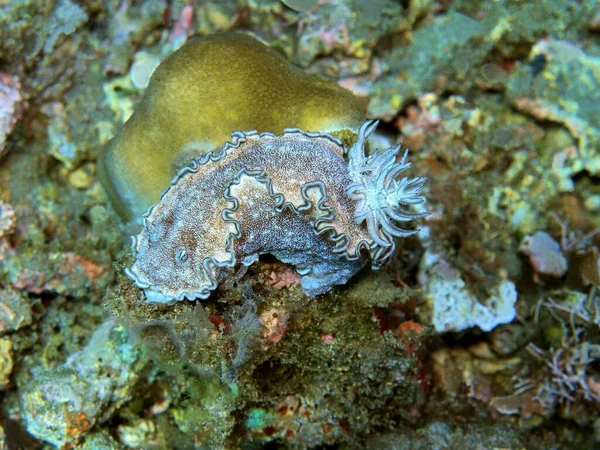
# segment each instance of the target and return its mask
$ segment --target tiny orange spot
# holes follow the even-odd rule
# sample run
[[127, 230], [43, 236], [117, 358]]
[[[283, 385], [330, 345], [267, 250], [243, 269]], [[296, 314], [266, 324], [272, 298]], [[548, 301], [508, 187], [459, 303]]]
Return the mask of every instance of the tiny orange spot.
[[415, 322], [410, 320], [408, 320], [398, 325], [397, 329], [400, 333], [405, 334], [411, 331], [418, 335], [422, 333], [422, 326]]

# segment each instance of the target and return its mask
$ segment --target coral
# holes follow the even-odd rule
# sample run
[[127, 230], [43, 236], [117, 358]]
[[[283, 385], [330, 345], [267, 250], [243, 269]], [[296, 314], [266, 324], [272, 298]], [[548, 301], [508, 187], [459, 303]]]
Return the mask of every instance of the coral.
[[270, 253], [283, 262], [295, 265], [301, 277], [303, 291], [312, 296], [326, 292], [337, 284], [343, 284], [366, 263], [365, 254], [370, 254], [374, 269], [384, 265], [395, 251], [394, 236], [408, 236], [417, 232], [400, 229], [393, 222], [410, 220], [424, 216], [407, 210], [409, 206], [424, 202], [419, 195], [425, 181], [424, 177], [396, 180], [398, 174], [409, 167], [405, 154], [399, 163], [395, 161], [400, 147], [377, 151], [366, 157], [363, 148], [378, 122], [367, 122], [360, 128], [358, 140], [349, 151], [349, 164], [344, 161], [345, 148], [341, 141], [329, 135], [288, 129], [280, 137], [269, 133], [235, 132], [232, 141], [221, 150], [193, 161], [191, 165], [181, 170], [157, 205], [151, 208], [144, 217], [144, 229], [133, 241], [136, 262], [126, 273], [144, 290], [149, 301], [167, 303], [184, 299], [207, 298], [218, 283], [240, 264], [250, 266], [261, 254]]
[[153, 447], [158, 443], [166, 447], [166, 440], [164, 436], [157, 436], [155, 424], [150, 420], [140, 419], [131, 425], [119, 425], [118, 429], [119, 441], [127, 447], [132, 448], [139, 448], [150, 445]]
[[469, 290], [459, 271], [440, 255], [431, 253], [428, 249], [423, 256], [419, 275], [419, 279], [424, 289], [424, 295], [431, 305], [433, 324], [437, 332], [460, 331], [476, 326], [485, 331], [490, 331], [500, 324], [509, 323], [515, 318], [516, 312], [514, 305], [517, 299], [517, 292], [514, 283], [508, 280], [502, 280], [489, 288], [489, 297], [482, 302]]
[[568, 337], [560, 348], [553, 349], [550, 353], [546, 354], [534, 345], [530, 345], [531, 353], [539, 358], [545, 359], [546, 368], [548, 372], [548, 378], [538, 389], [535, 399], [545, 408], [550, 408], [558, 403], [564, 403], [569, 404], [573, 402], [584, 400], [600, 403], [600, 383], [590, 369], [593, 364], [600, 360], [600, 345], [580, 340], [580, 335]]
[[284, 289], [296, 284], [300, 284], [301, 278], [299, 274], [291, 267], [281, 264], [266, 264], [261, 267], [262, 272], [269, 278], [265, 281], [276, 289]]
[[79, 294], [85, 289], [100, 290], [110, 282], [112, 278], [109, 265], [97, 263], [73, 252], [50, 252], [45, 259], [34, 256], [28, 259], [26, 266], [15, 256], [7, 260], [9, 278], [13, 287], [18, 290], [22, 290], [33, 293], [52, 292]]
[[155, 30], [163, 24], [163, 14], [169, 6], [165, 0], [151, 0], [142, 2], [122, 2], [106, 3], [105, 7], [108, 15], [107, 26], [107, 31], [111, 39], [111, 45], [105, 59], [103, 71], [107, 74], [122, 74], [126, 72], [137, 46]]
[[526, 236], [522, 241], [520, 245], [520, 251], [529, 257], [530, 262], [536, 272], [542, 275], [547, 275], [560, 278], [568, 271], [568, 262], [564, 255], [562, 254], [560, 244], [553, 239], [548, 233], [540, 231], [531, 236]]
[[[392, 119], [402, 107], [425, 92], [437, 89], [459, 90], [473, 78], [469, 75], [477, 65], [481, 63], [494, 44], [493, 39], [497, 35], [498, 15], [494, 8], [483, 20], [478, 21], [454, 12], [436, 18], [426, 25], [415, 30], [409, 44], [395, 48], [389, 58], [390, 64], [388, 71], [373, 84], [368, 109], [369, 116], [386, 119]], [[478, 43], [475, 47], [471, 44], [476, 39]]]
[[362, 120], [361, 107], [353, 95], [330, 81], [306, 74], [290, 64], [277, 53], [250, 36], [233, 33], [224, 33], [191, 40], [161, 63], [153, 74], [143, 99], [137, 106], [133, 115], [101, 155], [98, 169], [100, 178], [109, 195], [114, 207], [128, 220], [140, 225], [142, 214], [159, 200], [162, 191], [177, 172], [193, 158], [219, 148], [229, 137], [233, 130], [255, 130], [281, 133], [285, 127], [298, 127], [305, 130], [335, 132], [358, 129]]
[[106, 430], [101, 430], [99, 431], [90, 433], [86, 438], [84, 443], [83, 443], [77, 447], [80, 450], [112, 450], [119, 447], [118, 443], [114, 440], [110, 433]]
[[[84, 28], [90, 17], [86, 5], [68, 0], [51, 0], [40, 3], [34, 0], [8, 0], [2, 2], [0, 9], [0, 64], [3, 68], [3, 72], [9, 73], [18, 84], [11, 87], [19, 89], [17, 94], [22, 98], [18, 107], [22, 116], [28, 121], [38, 112], [29, 115], [29, 108], [36, 108], [49, 99], [63, 98], [65, 91], [73, 85], [75, 75], [83, 73], [90, 58], [90, 53], [84, 48], [89, 41], [83, 38], [89, 36]], [[3, 116], [5, 105], [0, 105], [0, 116]], [[22, 114], [24, 108], [28, 108], [28, 114]], [[4, 127], [0, 126], [0, 136], [2, 136]], [[1, 123], [5, 118], [0, 118]]]
[[[237, 394], [237, 387], [233, 386], [231, 388], [219, 382], [217, 378], [206, 380], [181, 380], [187, 383], [187, 388], [191, 396], [169, 411], [169, 415], [178, 432], [193, 436], [194, 448], [236, 448], [236, 445], [225, 445], [225, 441], [232, 433], [235, 423], [233, 410]], [[169, 444], [172, 444], [171, 433], [169, 433]]]
[[[74, 189], [66, 180], [69, 173], [67, 168], [55, 163], [56, 172], [48, 172], [48, 165], [40, 162], [53, 160], [48, 154], [49, 141], [45, 139], [42, 146], [39, 142], [32, 144], [30, 152], [15, 153], [6, 160], [6, 167], [11, 175], [10, 184], [0, 187], [0, 191], [10, 196], [12, 206], [6, 203], [0, 204], [0, 213], [14, 210], [18, 216], [13, 234], [0, 239], [0, 279], [16, 289], [39, 293], [59, 292], [88, 301], [100, 298], [113, 276], [111, 266], [115, 253], [123, 248], [123, 243], [119, 230], [115, 228], [109, 219], [109, 211], [101, 203], [106, 201], [102, 187], [97, 182], [84, 190]], [[50, 181], [48, 177], [60, 178], [66, 182], [60, 185]], [[94, 134], [89, 127], [85, 132], [90, 140]], [[88, 145], [77, 140], [77, 148], [82, 149]], [[92, 171], [89, 162], [83, 168]], [[84, 126], [80, 126], [78, 133], [83, 133]]]
[[[402, 44], [392, 46], [389, 54], [380, 54], [384, 63], [384, 74], [373, 85], [369, 98], [368, 116], [374, 118], [391, 119], [404, 107], [427, 91], [446, 92], [466, 94], [474, 84], [486, 78], [492, 66], [495, 70], [495, 78], [501, 80], [497, 85], [504, 86], [508, 70], [514, 63], [513, 59], [525, 57], [533, 44], [547, 36], [561, 39], [578, 37], [593, 13], [593, 3], [585, 2], [574, 4], [569, 0], [542, 0], [525, 3], [513, 0], [500, 0], [483, 5], [479, 1], [452, 2], [445, 14], [435, 15], [413, 30]], [[574, 91], [584, 87], [584, 83], [570, 83], [569, 88]], [[590, 76], [590, 101], [596, 94]], [[523, 64], [523, 74], [530, 70], [530, 66]], [[507, 58], [491, 65], [489, 60]], [[548, 77], [548, 84], [552, 83]]]
[[75, 3], [68, 0], [52, 0], [42, 4], [31, 1], [9, 0], [3, 3], [0, 12], [0, 60], [9, 61], [19, 59], [15, 56], [20, 56], [28, 59], [30, 64], [42, 51], [49, 53], [56, 49], [65, 36], [70, 35], [76, 30], [87, 20], [88, 16], [84, 9]]
[[[292, 56], [301, 66], [307, 67], [317, 59], [316, 64], [320, 66], [320, 70], [330, 76], [335, 76], [361, 73], [367, 68], [372, 54], [372, 48], [379, 39], [387, 34], [402, 28], [408, 28], [414, 19], [408, 11], [404, 11], [402, 6], [390, 0], [360, 1], [320, 1], [314, 8], [304, 12], [298, 17], [299, 26], [297, 31], [299, 43], [303, 51]], [[339, 58], [334, 57], [340, 54], [346, 54], [344, 64], [339, 64]], [[374, 13], [377, 15], [378, 27], [371, 27]], [[411, 4], [411, 9], [416, 9]]]
[[289, 313], [284, 309], [270, 309], [261, 313], [260, 318], [262, 327], [261, 336], [263, 348], [267, 348], [273, 344], [277, 344], [282, 339], [286, 332], [287, 328], [287, 323], [289, 319]]
[[493, 424], [486, 420], [474, 423], [470, 422], [466, 423], [454, 422], [440, 419], [431, 421], [421, 427], [409, 427], [391, 432], [373, 435], [367, 442], [367, 448], [374, 450], [420, 450], [441, 449], [479, 450], [483, 448], [518, 448], [522, 446], [520, 432], [516, 427], [505, 424]]
[[575, 403], [586, 401], [600, 405], [600, 380], [597, 365], [600, 360], [600, 344], [595, 343], [600, 323], [600, 301], [593, 290], [590, 297], [577, 293], [572, 300], [565, 302], [558, 302], [551, 297], [543, 299], [540, 306], [545, 308], [562, 324], [564, 331], [559, 345], [553, 346], [546, 351], [533, 343], [529, 344], [528, 349], [533, 356], [543, 363], [542, 378], [524, 385], [525, 388], [535, 388], [535, 398], [546, 410], [551, 409], [559, 405], [564, 405], [568, 410]]
[[521, 419], [540, 420], [543, 416], [550, 418], [558, 413], [564, 418], [572, 419], [581, 424], [589, 424], [597, 418], [597, 411], [600, 404], [600, 375], [597, 364], [600, 360], [600, 346], [597, 342], [600, 319], [600, 302], [594, 289], [587, 295], [580, 292], [563, 289], [550, 296], [544, 296], [538, 302], [533, 319], [538, 329], [528, 340], [535, 338], [524, 348], [522, 361], [526, 363], [512, 378], [512, 391], [510, 395], [493, 398], [492, 405], [503, 414], [519, 415]]
[[281, 2], [276, 0], [249, 1], [250, 16], [249, 20], [255, 26], [261, 28], [261, 37], [271, 44], [280, 48], [291, 61], [310, 71], [331, 77], [359, 75], [368, 70], [376, 47], [388, 36], [408, 30], [420, 19], [427, 15], [434, 7], [434, 2], [427, 0], [417, 0], [401, 4], [391, 0], [323, 0], [308, 2]]
[[78, 5], [68, 0], [60, 0], [60, 1], [49, 21], [48, 26], [49, 30], [49, 34], [43, 45], [43, 51], [48, 52], [52, 51], [60, 37], [70, 35], [78, 29], [88, 18], [88, 14]]
[[[341, 297], [318, 302], [308, 301], [289, 320], [286, 335], [271, 349], [269, 360], [256, 368], [252, 377], [260, 377], [258, 400], [251, 403], [245, 412], [245, 427], [253, 438], [263, 443], [274, 441], [273, 444], [298, 448], [313, 448], [346, 442], [349, 448], [363, 448], [363, 437], [375, 430], [396, 429], [422, 405], [424, 391], [418, 362], [423, 336], [411, 331], [399, 337], [390, 332], [380, 332], [371, 308], [363, 302], [353, 302]], [[248, 384], [241, 384], [240, 391], [245, 394]]]
[[[0, 100], [0, 136], [6, 130], [0, 170], [0, 208], [16, 212], [8, 229], [0, 222], [0, 296], [1, 422], [7, 448], [157, 449], [300, 448], [595, 448], [600, 440], [597, 393], [599, 361], [584, 365], [585, 357], [595, 359], [598, 334], [594, 308], [575, 308], [574, 325], [585, 330], [574, 338], [565, 286], [590, 294], [600, 286], [600, 237], [592, 231], [600, 226], [600, 188], [593, 163], [599, 125], [593, 109], [600, 51], [598, 2], [563, 0], [288, 0], [198, 0], [0, 0], [0, 77], [10, 93]], [[163, 305], [144, 301], [144, 294], [123, 271], [134, 264], [97, 174], [115, 173], [133, 187], [111, 192], [113, 202], [138, 207], [126, 232], [139, 235], [143, 227], [142, 211], [159, 202], [160, 193], [178, 171], [206, 153], [220, 149], [234, 130], [269, 131], [281, 139], [285, 126], [334, 135], [350, 150], [366, 115], [387, 121], [368, 137], [369, 147], [352, 173], [341, 173], [340, 196], [356, 181], [349, 218], [376, 239], [355, 264], [392, 261], [377, 271], [363, 270], [347, 285], [313, 300], [302, 293], [302, 274], [269, 254], [247, 268], [239, 258], [262, 249], [246, 247], [236, 257], [236, 268], [219, 268], [218, 289], [210, 300]], [[237, 222], [266, 230], [276, 222], [251, 214], [276, 203], [273, 176], [244, 175], [238, 184], [220, 186], [205, 199], [221, 199], [201, 229], [226, 227], [221, 211]], [[85, 345], [111, 312], [146, 348], [153, 360], [142, 368], [111, 337], [97, 353]], [[426, 175], [428, 217], [420, 226], [390, 219], [396, 208], [422, 213], [422, 205], [387, 205], [397, 193], [420, 195], [418, 177]], [[395, 146], [401, 141], [413, 166], [398, 174], [416, 179], [404, 186], [366, 171], [405, 165]], [[539, 229], [559, 240], [550, 212], [558, 212], [577, 234], [559, 249]], [[317, 208], [280, 212], [309, 234]], [[167, 56], [191, 37], [234, 30], [256, 35], [266, 47], [251, 38], [225, 35], [194, 39], [171, 57]], [[317, 256], [336, 248], [329, 232], [310, 238]], [[98, 155], [112, 137], [119, 154], [113, 163], [96, 165]], [[320, 277], [347, 262], [342, 252], [324, 263]], [[30, 393], [43, 384], [64, 395], [50, 400]], [[515, 377], [535, 385], [520, 396], [511, 395]], [[424, 229], [409, 239], [396, 239], [395, 227]], [[548, 121], [525, 103], [548, 102]], [[554, 305], [541, 307], [539, 324], [531, 321], [539, 296]], [[488, 327], [516, 313], [518, 319], [487, 332], [476, 326]], [[277, 169], [296, 168], [296, 152]], [[245, 193], [260, 209], [239, 201]], [[315, 203], [321, 194], [316, 187], [308, 192]], [[193, 207], [181, 204], [184, 222]], [[358, 100], [335, 85], [352, 88]], [[369, 197], [372, 187], [389, 192]], [[147, 186], [157, 195], [144, 201]], [[333, 77], [325, 82], [307, 73]], [[57, 441], [67, 429], [69, 442]], [[82, 350], [95, 356], [79, 360]], [[277, 156], [275, 145], [264, 155]], [[28, 428], [45, 440], [29, 437]], [[541, 386], [543, 405], [535, 399]]]

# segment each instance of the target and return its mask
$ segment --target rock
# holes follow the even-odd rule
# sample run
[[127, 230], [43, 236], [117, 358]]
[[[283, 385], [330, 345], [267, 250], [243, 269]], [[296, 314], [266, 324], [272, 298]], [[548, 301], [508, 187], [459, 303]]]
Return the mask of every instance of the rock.
[[106, 322], [96, 330], [87, 346], [81, 351], [70, 356], [65, 364], [59, 367], [38, 372], [27, 386], [21, 391], [21, 405], [27, 424], [27, 430], [34, 436], [58, 447], [73, 444], [85, 435], [94, 425], [110, 418], [116, 409], [130, 399], [131, 391], [144, 364], [143, 352], [125, 328], [113, 322]]
[[561, 251], [560, 244], [553, 239], [548, 233], [541, 231], [530, 236], [526, 236], [522, 241], [519, 250], [529, 258], [530, 263], [536, 272], [542, 275], [546, 275], [558, 278], [562, 277], [568, 271], [568, 261]]
[[0, 335], [13, 331], [17, 331], [24, 326], [30, 325], [32, 321], [32, 313], [28, 298], [22, 293], [8, 289], [0, 290]]

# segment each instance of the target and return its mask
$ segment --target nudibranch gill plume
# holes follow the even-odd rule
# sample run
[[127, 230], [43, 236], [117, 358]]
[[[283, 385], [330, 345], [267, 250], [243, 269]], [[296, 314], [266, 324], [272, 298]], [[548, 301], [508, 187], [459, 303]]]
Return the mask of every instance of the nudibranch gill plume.
[[427, 213], [411, 211], [410, 207], [425, 202], [421, 194], [426, 177], [398, 178], [399, 173], [411, 166], [406, 162], [407, 152], [398, 160], [400, 146], [365, 154], [366, 141], [377, 125], [377, 121], [367, 121], [360, 128], [357, 141], [348, 151], [340, 140], [326, 133], [306, 132], [299, 129], [287, 129], [279, 136], [270, 133], [234, 132], [231, 140], [220, 150], [195, 159], [180, 171], [162, 195], [160, 201], [145, 213], [143, 230], [132, 239], [136, 262], [126, 272], [145, 293], [148, 301], [162, 303], [207, 298], [222, 280], [235, 274], [243, 266], [249, 266], [263, 254], [271, 254], [280, 261], [294, 265], [301, 276], [301, 287], [309, 297], [328, 292], [333, 286], [345, 283], [371, 259], [373, 268], [377, 269], [389, 261], [395, 250], [395, 238], [409, 236], [419, 231], [402, 229], [397, 223], [424, 217]]

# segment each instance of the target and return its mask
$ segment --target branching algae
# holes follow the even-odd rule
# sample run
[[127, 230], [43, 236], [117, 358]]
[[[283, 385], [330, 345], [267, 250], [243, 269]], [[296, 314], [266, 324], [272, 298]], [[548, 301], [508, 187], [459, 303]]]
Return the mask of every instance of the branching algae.
[[[234, 132], [231, 140], [220, 150], [195, 159], [176, 176], [157, 204], [145, 213], [143, 231], [132, 240], [136, 261], [126, 272], [144, 291], [149, 302], [169, 303], [184, 299], [207, 298], [221, 280], [233, 274], [235, 269], [252, 264], [262, 254], [268, 253], [297, 268], [304, 293], [313, 296], [327, 292], [335, 285], [345, 283], [371, 259], [374, 269], [385, 264], [395, 251], [394, 237], [404, 237], [418, 232], [400, 228], [396, 223], [424, 217], [423, 213], [412, 212], [408, 207], [425, 201], [420, 195], [425, 177], [396, 179], [398, 174], [410, 166], [405, 155], [397, 162], [400, 146], [365, 155], [366, 140], [378, 124], [369, 120], [360, 128], [358, 139], [348, 152], [340, 140], [328, 134], [305, 132], [298, 129], [287, 129], [279, 136], [270, 133]], [[349, 163], [343, 158], [347, 152]]]

